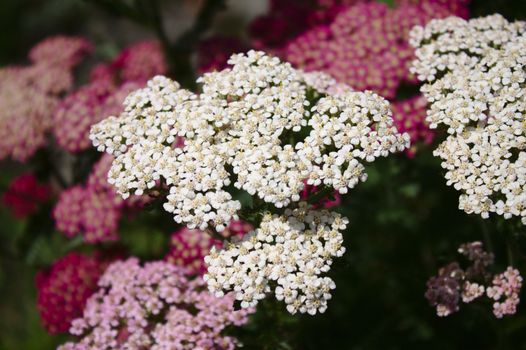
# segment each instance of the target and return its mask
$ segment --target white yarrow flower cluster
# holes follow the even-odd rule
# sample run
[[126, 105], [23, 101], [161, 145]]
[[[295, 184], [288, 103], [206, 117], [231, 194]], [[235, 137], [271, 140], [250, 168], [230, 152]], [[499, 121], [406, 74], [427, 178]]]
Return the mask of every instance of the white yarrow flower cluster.
[[320, 275], [329, 271], [333, 257], [341, 257], [344, 252], [342, 231], [346, 228], [348, 221], [339, 214], [321, 210], [310, 210], [305, 202], [300, 202], [299, 207], [293, 210], [287, 209], [282, 216], [266, 214], [263, 219], [259, 228], [246, 235], [241, 242], [232, 243], [217, 252], [214, 248], [205, 259], [209, 272], [203, 277], [208, 284], [210, 291], [219, 297], [230, 291], [234, 292], [236, 299], [240, 301], [242, 307], [253, 307], [268, 294], [273, 292], [276, 298], [285, 302], [290, 313], [295, 314], [296, 312], [314, 314], [325, 311], [331, 290], [335, 288], [335, 283], [331, 278]]
[[305, 73], [261, 52], [250, 51], [246, 54], [233, 55], [229, 61], [231, 67], [219, 72], [207, 73], [197, 81], [203, 85], [200, 95], [182, 89], [177, 83], [165, 77], [158, 76], [149, 81], [146, 87], [129, 95], [125, 102], [125, 111], [118, 117], [112, 116], [92, 127], [90, 138], [97, 149], [116, 156], [107, 177], [122, 196], [141, 194], [154, 189], [168, 192], [164, 208], [173, 215], [177, 222], [193, 228], [221, 231], [234, 219], [238, 218], [241, 204], [232, 194], [236, 188], [258, 198], [252, 217], [261, 219], [259, 203], [272, 204], [274, 211], [282, 214], [264, 215], [260, 227], [236, 244], [228, 243], [222, 251], [213, 250], [206, 260], [209, 267], [206, 277], [210, 290], [219, 296], [232, 289], [243, 307], [251, 307], [273, 290], [278, 300], [284, 300], [289, 311], [313, 314], [324, 311], [335, 285], [331, 278], [320, 275], [329, 271], [333, 258], [344, 254], [342, 231], [346, 228], [347, 220], [334, 212], [311, 210], [305, 202], [299, 202], [305, 183], [344, 193], [366, 178], [364, 164], [409, 147], [409, 135], [399, 133], [393, 124], [388, 101], [371, 92], [357, 92], [322, 73]]
[[[97, 149], [113, 154], [116, 158], [109, 173], [109, 180], [124, 197], [134, 194], [141, 194], [162, 184], [170, 187], [165, 209], [174, 214], [176, 221], [192, 228], [206, 229], [210, 225], [220, 232], [232, 219], [236, 219], [240, 204], [228, 191], [229, 185], [244, 190], [279, 208], [298, 201], [306, 179], [308, 184], [329, 186], [343, 194], [366, 178], [363, 163], [409, 147], [409, 135], [398, 133], [393, 124], [388, 102], [372, 92], [355, 92], [321, 74], [307, 74], [261, 52], [252, 51], [246, 54], [233, 55], [229, 62], [232, 67], [219, 72], [207, 73], [197, 81], [202, 84], [202, 93], [197, 95], [180, 88], [178, 84], [165, 77], [156, 77], [149, 81], [147, 87], [133, 93], [125, 100], [125, 112], [118, 117], [111, 117], [94, 126], [90, 136]], [[288, 142], [303, 132], [308, 134], [301, 140]], [[184, 138], [184, 147], [175, 147], [178, 138]]]
[[526, 84], [526, 22], [509, 23], [500, 14], [486, 17], [467, 21], [455, 17], [431, 21], [425, 28], [415, 27], [411, 33], [411, 44], [417, 48], [413, 71], [426, 84], [421, 88], [430, 104], [427, 120], [434, 129], [441, 124], [446, 126], [449, 136], [433, 153], [442, 159], [442, 165], [446, 170], [447, 184], [462, 192], [458, 207], [468, 213], [475, 213], [487, 218], [491, 212], [505, 217], [520, 216], [526, 225], [526, 155], [524, 151], [526, 138], [525, 118], [526, 110], [525, 88]]

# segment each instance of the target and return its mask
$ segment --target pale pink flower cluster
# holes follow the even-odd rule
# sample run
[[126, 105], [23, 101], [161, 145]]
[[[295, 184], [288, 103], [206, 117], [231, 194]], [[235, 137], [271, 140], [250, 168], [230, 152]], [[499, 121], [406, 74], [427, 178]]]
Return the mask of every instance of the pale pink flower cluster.
[[123, 108], [122, 104], [127, 94], [141, 87], [140, 84], [133, 82], [127, 83], [117, 87], [105, 80], [100, 80], [81, 87], [63, 99], [54, 113], [53, 130], [56, 142], [58, 145], [70, 152], [78, 152], [89, 148], [91, 144], [88, 136], [91, 125], [95, 124], [106, 117], [107, 115], [121, 112]]
[[82, 318], [73, 321], [70, 332], [79, 338], [78, 342], [70, 342], [60, 346], [58, 350], [99, 350], [122, 349], [172, 350], [187, 349], [234, 349], [238, 343], [236, 339], [222, 334], [227, 326], [241, 326], [247, 322], [252, 309], [235, 311], [233, 306], [234, 298], [228, 295], [222, 298], [216, 298], [207, 291], [204, 281], [199, 278], [191, 280], [186, 277], [184, 269], [166, 262], [150, 262], [141, 266], [136, 258], [132, 258], [125, 261], [119, 261], [110, 265], [99, 281], [100, 290], [89, 299]]
[[158, 42], [154, 41], [147, 41], [138, 43], [123, 50], [115, 60], [109, 64], [96, 65], [91, 73], [91, 81], [69, 95], [61, 101], [54, 114], [53, 125], [53, 130], [56, 141], [61, 147], [71, 152], [78, 152], [89, 148], [91, 144], [88, 136], [91, 125], [95, 124], [108, 116], [122, 112], [124, 100], [129, 93], [142, 87], [146, 80], [156, 75], [166, 73], [166, 66], [162, 50]]
[[82, 57], [91, 50], [91, 45], [85, 40], [81, 38], [59, 36], [47, 39], [35, 46], [29, 54], [30, 64], [25, 66], [13, 66], [0, 69], [0, 159], [8, 157], [18, 161], [24, 161], [34, 154], [46, 141], [46, 134], [53, 125], [52, 115], [61, 95], [72, 87], [73, 81], [73, 67], [79, 63]]
[[[170, 250], [164, 259], [171, 263], [185, 268], [191, 274], [196, 274], [203, 275], [207, 269], [203, 258], [208, 255], [212, 247], [222, 248], [224, 242], [219, 238], [214, 238], [206, 232], [198, 229], [190, 229], [183, 227], [172, 234]], [[218, 234], [225, 238], [237, 237], [241, 238], [248, 232], [253, 230], [253, 226], [246, 222], [239, 220], [232, 220], [226, 228]]]
[[522, 285], [522, 278], [519, 271], [509, 266], [506, 271], [495, 276], [492, 282], [492, 286], [487, 288], [486, 292], [488, 297], [494, 300], [493, 308], [493, 312], [497, 318], [501, 318], [505, 315], [515, 314], [517, 306], [520, 302], [519, 295]]

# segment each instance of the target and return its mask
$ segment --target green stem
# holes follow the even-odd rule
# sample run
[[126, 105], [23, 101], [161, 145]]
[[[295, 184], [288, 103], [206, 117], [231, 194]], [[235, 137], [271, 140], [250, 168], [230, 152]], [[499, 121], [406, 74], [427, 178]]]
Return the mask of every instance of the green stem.
[[480, 225], [484, 240], [484, 242], [487, 248], [490, 252], [494, 252], [494, 249], [490, 233], [489, 233], [485, 219], [478, 219], [483, 221], [480, 221]]

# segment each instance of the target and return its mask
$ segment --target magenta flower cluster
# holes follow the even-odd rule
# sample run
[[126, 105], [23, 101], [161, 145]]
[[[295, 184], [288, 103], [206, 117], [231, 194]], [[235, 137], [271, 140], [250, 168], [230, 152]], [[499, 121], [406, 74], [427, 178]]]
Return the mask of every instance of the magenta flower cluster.
[[[223, 246], [222, 239], [214, 238], [207, 233], [197, 229], [190, 229], [183, 227], [172, 234], [171, 241], [170, 250], [166, 256], [165, 260], [175, 265], [186, 268], [189, 274], [196, 275], [203, 275], [207, 269], [204, 259], [210, 252], [210, 250], [213, 246], [220, 248]], [[221, 238], [242, 237], [247, 233], [253, 230], [253, 226], [246, 222], [239, 220], [232, 220], [224, 231], [220, 232]]]
[[69, 329], [72, 320], [81, 316], [87, 300], [97, 289], [97, 283], [99, 278], [102, 274], [106, 265], [97, 255], [87, 255], [76, 253], [69, 253], [50, 266], [47, 270], [41, 271], [37, 274], [36, 280], [37, 290], [37, 305], [43, 325], [49, 332], [53, 334], [65, 332]]
[[250, 25], [250, 34], [252, 46], [257, 49], [280, 54], [289, 41], [314, 26], [327, 23], [331, 21], [341, 9], [355, 4], [370, 1], [368, 0], [316, 0], [312, 1], [298, 0], [271, 0], [269, 6], [269, 10], [267, 14], [255, 18]]
[[183, 349], [234, 349], [237, 344], [236, 339], [222, 334], [226, 327], [233, 325], [240, 326], [248, 321], [247, 315], [254, 310], [235, 311], [233, 305], [233, 297], [216, 298], [208, 292], [204, 281], [199, 278], [191, 280], [186, 277], [184, 269], [166, 262], [150, 262], [141, 266], [136, 258], [132, 258], [125, 261], [119, 261], [110, 265], [99, 281], [99, 291], [88, 300], [83, 316], [73, 321], [70, 332], [79, 338], [77, 342], [70, 342], [61, 346], [58, 350], [99, 350], [122, 349], [174, 350]]
[[[403, 85], [418, 83], [408, 69], [414, 55], [414, 51], [407, 42], [409, 30], [416, 25], [422, 25], [434, 18], [446, 17], [450, 15], [465, 15], [467, 10], [467, 0], [424, 0], [420, 1], [401, 1], [392, 9], [385, 4], [374, 2], [361, 2], [349, 7], [341, 7], [338, 13], [330, 23], [317, 26], [307, 31], [288, 43], [285, 52], [285, 58], [293, 64], [308, 71], [322, 71], [329, 74], [339, 81], [347, 84], [357, 90], [372, 90], [391, 100], [396, 100], [399, 88]], [[410, 132], [412, 144], [421, 141], [428, 143], [432, 140], [433, 134], [425, 124], [426, 106], [422, 98], [415, 97], [407, 101], [396, 101], [393, 106], [395, 123], [398, 130]], [[407, 152], [412, 155], [415, 148]]]
[[80, 38], [59, 36], [47, 39], [36, 45], [29, 53], [30, 64], [25, 66], [13, 66], [0, 69], [0, 159], [8, 157], [18, 161], [25, 161], [34, 154], [36, 150], [45, 144], [47, 133], [53, 125], [53, 112], [59, 101], [60, 96], [72, 87], [73, 81], [73, 69], [80, 61], [85, 54], [91, 51], [91, 45], [84, 39]]
[[88, 137], [90, 126], [111, 115], [116, 115], [122, 111], [122, 104], [129, 93], [141, 87], [150, 78], [158, 74], [166, 74], [166, 65], [161, 47], [156, 41], [148, 41], [138, 43], [123, 50], [115, 60], [109, 64], [96, 65], [91, 73], [91, 81], [65, 97], [60, 103], [54, 114], [53, 121], [53, 130], [56, 141], [61, 147], [71, 152], [78, 152], [90, 148], [91, 143]]
[[458, 311], [460, 302], [469, 303], [485, 294], [493, 303], [493, 313], [497, 318], [501, 318], [505, 315], [515, 314], [517, 306], [520, 300], [519, 295], [522, 285], [522, 278], [519, 271], [510, 266], [505, 272], [493, 276], [488, 269], [494, 265], [494, 254], [484, 251], [482, 243], [477, 241], [461, 245], [458, 252], [464, 256], [470, 263], [467, 268], [462, 268], [458, 262], [453, 262], [439, 269], [438, 275], [434, 276], [428, 280], [425, 296], [431, 305], [436, 308], [437, 316], [447, 316]]

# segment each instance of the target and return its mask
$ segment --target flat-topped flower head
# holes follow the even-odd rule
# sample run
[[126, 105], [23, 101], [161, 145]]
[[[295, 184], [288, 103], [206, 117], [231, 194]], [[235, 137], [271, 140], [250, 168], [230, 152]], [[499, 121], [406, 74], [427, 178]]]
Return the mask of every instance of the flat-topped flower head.
[[454, 17], [430, 22], [426, 27], [415, 27], [411, 33], [411, 43], [417, 48], [416, 53], [417, 58], [412, 69], [425, 84], [422, 91], [430, 104], [427, 119], [433, 129], [443, 125], [450, 135], [433, 153], [442, 159], [442, 166], [446, 171], [447, 184], [462, 192], [458, 207], [468, 213], [475, 213], [487, 218], [491, 212], [507, 218], [519, 215], [526, 224], [526, 174], [523, 170], [526, 164], [526, 154], [523, 150], [526, 139], [524, 129], [526, 73], [523, 68], [526, 62], [526, 22], [509, 23], [500, 14], [486, 17], [467, 21]]
[[237, 339], [223, 334], [225, 329], [230, 326], [241, 326], [248, 321], [247, 316], [254, 310], [246, 309], [235, 311], [233, 305], [234, 300], [231, 295], [220, 298], [216, 298], [207, 291], [203, 280], [199, 278], [191, 280], [186, 277], [184, 269], [166, 262], [150, 262], [141, 266], [137, 259], [132, 258], [125, 261], [119, 261], [110, 265], [98, 283], [99, 289], [88, 301], [82, 317], [73, 321], [69, 333], [78, 337], [78, 341], [66, 343], [58, 348], [62, 350], [100, 350], [123, 349], [175, 350], [192, 349], [234, 349], [238, 344]]
[[[409, 144], [408, 134], [400, 134], [394, 126], [388, 102], [372, 92], [356, 92], [321, 74], [306, 73], [261, 52], [251, 51], [246, 54], [233, 55], [229, 61], [231, 67], [219, 72], [206, 73], [198, 81], [202, 86], [202, 93], [198, 95], [182, 89], [178, 84], [165, 77], [157, 77], [149, 81], [147, 87], [129, 95], [125, 102], [125, 113], [107, 119], [92, 127], [91, 138], [97, 149], [117, 156], [109, 173], [109, 180], [124, 197], [134, 194], [143, 194], [163, 182], [169, 189], [165, 209], [174, 214], [175, 220], [192, 228], [206, 229], [209, 225], [221, 232], [232, 219], [236, 219], [241, 205], [228, 190], [231, 185], [279, 208], [285, 207], [299, 200], [306, 180], [309, 185], [326, 185], [343, 194], [366, 178], [364, 164], [382, 156], [406, 149]], [[177, 137], [184, 138], [184, 147], [174, 147]]]
[[209, 269], [204, 278], [208, 284], [210, 291], [219, 297], [233, 290], [236, 299], [241, 302], [241, 307], [253, 307], [268, 294], [273, 293], [277, 299], [285, 302], [290, 313], [308, 313], [312, 315], [326, 310], [328, 301], [331, 297], [331, 290], [335, 288], [335, 282], [330, 278], [322, 275], [329, 271], [334, 257], [341, 257], [345, 251], [342, 232], [348, 223], [347, 219], [335, 213], [331, 213], [326, 210], [310, 210], [305, 202], [301, 202], [298, 209], [284, 211], [285, 215], [265, 215], [259, 227], [254, 231], [250, 232], [239, 242], [227, 244], [225, 248], [218, 250], [214, 248], [205, 259]]

